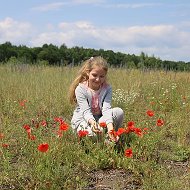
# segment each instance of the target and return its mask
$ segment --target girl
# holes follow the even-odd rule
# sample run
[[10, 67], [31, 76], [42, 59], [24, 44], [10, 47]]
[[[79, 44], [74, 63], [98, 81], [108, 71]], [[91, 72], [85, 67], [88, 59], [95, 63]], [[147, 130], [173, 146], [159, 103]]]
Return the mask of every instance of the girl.
[[88, 136], [93, 136], [97, 133], [101, 132], [101, 128], [99, 127], [99, 123], [105, 122], [106, 123], [109, 140], [117, 142], [117, 140], [111, 132], [112, 130], [116, 130], [122, 125], [123, 119], [123, 110], [120, 108], [111, 108], [112, 90], [111, 86], [106, 82], [106, 78], [108, 67], [106, 60], [99, 56], [95, 57], [92, 57], [84, 62], [82, 67], [79, 72], [79, 76], [75, 79], [70, 88], [70, 102], [76, 104], [76, 108], [75, 108], [71, 122], [72, 128], [77, 131], [83, 130], [88, 131]]

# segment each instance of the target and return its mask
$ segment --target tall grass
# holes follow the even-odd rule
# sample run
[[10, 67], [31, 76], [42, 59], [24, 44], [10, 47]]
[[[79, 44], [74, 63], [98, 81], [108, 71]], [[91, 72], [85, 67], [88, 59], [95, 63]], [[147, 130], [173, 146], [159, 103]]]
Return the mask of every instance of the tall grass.
[[[88, 175], [91, 171], [109, 168], [121, 168], [127, 171], [130, 170], [138, 180], [141, 185], [141, 189], [149, 190], [156, 189], [162, 189], [173, 190], [177, 189], [188, 190], [190, 185], [189, 165], [190, 149], [190, 130], [189, 126], [190, 120], [190, 82], [189, 73], [154, 71], [126, 70], [127, 69], [110, 69], [108, 75], [108, 80], [111, 84], [113, 88], [113, 106], [119, 106], [125, 111], [125, 119], [124, 126], [130, 121], [136, 122], [134, 125], [142, 129], [148, 128], [148, 133], [144, 135], [140, 138], [136, 136], [127, 136], [130, 140], [130, 145], [133, 150], [133, 158], [128, 158], [116, 151], [113, 146], [107, 146], [101, 142], [94, 142], [85, 137], [85, 146], [80, 144], [78, 137], [70, 129], [64, 132], [62, 138], [57, 135], [54, 117], [62, 117], [69, 125], [72, 114], [73, 108], [69, 103], [68, 98], [68, 92], [69, 86], [76, 75], [79, 68], [18, 65], [0, 65], [0, 72], [0, 164], [0, 189], [84, 189], [88, 184]], [[35, 137], [35, 140], [29, 139], [23, 127], [26, 124], [32, 126], [32, 133]], [[42, 143], [49, 143], [49, 150], [44, 153], [38, 151], [37, 146]], [[164, 120], [164, 125], [159, 127], [155, 125], [158, 118]], [[152, 110], [155, 115], [150, 118], [146, 113], [147, 110]], [[45, 121], [49, 124], [43, 128], [41, 121]]]

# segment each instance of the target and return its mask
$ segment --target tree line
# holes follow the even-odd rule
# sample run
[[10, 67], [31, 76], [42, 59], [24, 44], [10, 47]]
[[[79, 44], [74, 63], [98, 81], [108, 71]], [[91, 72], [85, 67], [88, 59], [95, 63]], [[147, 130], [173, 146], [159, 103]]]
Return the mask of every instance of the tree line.
[[159, 69], [179, 71], [190, 71], [190, 62], [178, 61], [162, 60], [153, 56], [149, 56], [143, 52], [139, 55], [120, 53], [122, 52], [115, 52], [111, 50], [107, 50], [101, 49], [98, 50], [89, 48], [85, 48], [76, 46], [69, 49], [64, 43], [59, 47], [52, 44], [45, 44], [41, 47], [28, 47], [24, 45], [15, 46], [10, 43], [12, 42], [6, 42], [0, 45], [0, 63], [3, 64], [10, 63], [33, 64], [40, 64], [61, 66], [65, 66], [69, 65], [74, 66], [79, 65], [82, 61], [87, 59], [93, 56], [99, 55], [105, 58], [111, 66], [115, 67], [119, 67], [143, 69]]

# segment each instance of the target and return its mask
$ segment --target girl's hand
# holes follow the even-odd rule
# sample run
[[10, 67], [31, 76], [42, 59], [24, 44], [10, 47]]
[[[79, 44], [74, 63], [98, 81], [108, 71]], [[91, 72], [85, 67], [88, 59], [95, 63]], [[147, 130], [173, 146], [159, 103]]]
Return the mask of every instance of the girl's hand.
[[113, 142], [118, 142], [119, 138], [119, 136], [115, 135], [115, 133], [114, 128], [112, 123], [109, 123], [107, 126], [109, 140]]
[[119, 138], [119, 136], [115, 136], [112, 132], [113, 131], [109, 131], [108, 134], [109, 140], [112, 142], [116, 142], [114, 143], [118, 142]]
[[98, 128], [98, 124], [96, 122], [91, 125], [92, 129], [93, 132], [96, 133], [100, 133], [100, 129]]
[[91, 127], [93, 132], [96, 133], [100, 133], [100, 128], [99, 130], [98, 125], [96, 121], [92, 119], [91, 120], [90, 118], [89, 123]]

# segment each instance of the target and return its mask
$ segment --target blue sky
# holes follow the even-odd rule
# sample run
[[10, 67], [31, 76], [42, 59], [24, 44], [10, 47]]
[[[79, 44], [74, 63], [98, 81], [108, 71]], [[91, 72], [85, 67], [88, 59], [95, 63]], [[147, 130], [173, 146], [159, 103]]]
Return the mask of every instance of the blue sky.
[[87, 48], [102, 49], [138, 55], [143, 52], [150, 56], [154, 56], [163, 60], [169, 60], [190, 62], [190, 0], [56, 0], [0, 0], [0, 44], [10, 41], [13, 45], [25, 45], [29, 47], [35, 47], [51, 43], [58, 46], [65, 44], [68, 48], [76, 46]]

